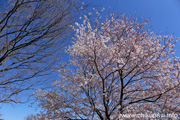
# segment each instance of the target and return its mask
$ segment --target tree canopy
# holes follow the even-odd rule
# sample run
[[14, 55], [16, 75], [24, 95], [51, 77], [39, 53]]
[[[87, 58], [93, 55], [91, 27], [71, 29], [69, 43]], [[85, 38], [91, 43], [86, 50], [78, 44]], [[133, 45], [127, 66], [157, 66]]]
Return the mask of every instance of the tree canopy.
[[65, 119], [99, 119], [103, 120], [118, 119], [120, 114], [124, 114], [126, 113], [133, 114], [144, 113], [151, 114], [155, 112], [158, 113], [180, 113], [179, 106], [180, 105], [179, 100], [179, 85], [180, 83], [179, 78], [180, 58], [174, 55], [175, 49], [175, 45], [178, 41], [174, 40], [173, 36], [163, 35], [157, 35], [152, 31], [145, 28], [149, 20], [139, 21], [127, 15], [122, 15], [116, 16], [111, 13], [111, 17], [102, 22], [101, 15], [97, 12], [97, 16], [95, 20], [90, 19], [86, 16], [84, 16], [84, 20], [82, 24], [77, 23], [73, 28], [76, 32], [76, 37], [74, 37], [74, 44], [68, 47], [67, 52], [72, 57], [68, 64], [64, 64], [59, 68], [59, 72], [61, 79], [56, 81], [54, 84], [54, 89], [47, 91], [43, 91], [39, 90], [39, 93], [36, 97], [40, 107], [45, 111], [42, 114], [43, 117]]

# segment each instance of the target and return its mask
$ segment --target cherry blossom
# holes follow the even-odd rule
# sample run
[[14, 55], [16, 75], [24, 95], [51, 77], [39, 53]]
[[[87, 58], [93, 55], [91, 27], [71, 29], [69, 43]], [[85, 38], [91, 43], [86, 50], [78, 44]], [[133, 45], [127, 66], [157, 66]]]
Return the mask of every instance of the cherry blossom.
[[180, 113], [180, 90], [179, 83], [180, 85], [179, 76], [180, 62], [179, 57], [175, 56], [175, 45], [177, 41], [174, 42], [173, 36], [161, 35], [157, 35], [145, 27], [149, 20], [138, 22], [138, 20], [128, 16], [122, 15], [116, 16], [112, 14], [110, 18], [107, 18], [103, 23], [99, 12], [97, 15], [96, 20], [92, 20], [85, 16], [82, 24], [76, 23], [73, 29], [77, 32], [72, 45], [68, 47], [67, 52], [72, 57], [68, 64], [64, 64], [60, 67], [59, 72], [61, 79], [56, 81], [53, 85], [55, 88], [48, 91], [39, 91], [39, 93], [36, 97], [39, 103], [39, 106], [44, 110], [44, 114], [49, 118], [57, 118], [61, 119], [70, 118], [101, 120], [119, 119], [119, 114], [132, 114], [145, 113], [149, 114], [158, 113]]

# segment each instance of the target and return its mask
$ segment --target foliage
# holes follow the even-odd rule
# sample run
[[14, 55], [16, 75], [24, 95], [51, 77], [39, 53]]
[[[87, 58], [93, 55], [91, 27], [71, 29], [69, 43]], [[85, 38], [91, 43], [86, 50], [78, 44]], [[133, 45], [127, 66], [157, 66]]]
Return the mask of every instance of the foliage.
[[155, 113], [180, 113], [179, 104], [179, 83], [180, 85], [179, 76], [180, 61], [178, 57], [174, 55], [175, 45], [178, 41], [173, 42], [173, 37], [165, 35], [164, 36], [158, 35], [145, 28], [148, 21], [142, 21], [138, 22], [138, 20], [128, 16], [122, 15], [117, 17], [113, 15], [108, 19], [103, 22], [100, 22], [101, 15], [97, 11], [97, 16], [95, 20], [91, 20], [84, 16], [83, 24], [75, 23], [77, 24], [73, 28], [76, 32], [76, 36], [74, 39], [74, 44], [68, 48], [67, 52], [71, 55], [70, 65], [63, 64], [59, 69], [61, 79], [54, 83], [55, 89], [47, 91], [39, 91], [39, 93], [36, 97], [40, 107], [44, 110], [44, 114], [49, 118], [57, 118], [61, 119], [68, 118], [73, 119], [77, 118], [82, 119], [99, 119], [103, 120], [118, 119], [120, 114], [126, 114], [124, 113], [132, 114], [145, 113], [150, 114]]

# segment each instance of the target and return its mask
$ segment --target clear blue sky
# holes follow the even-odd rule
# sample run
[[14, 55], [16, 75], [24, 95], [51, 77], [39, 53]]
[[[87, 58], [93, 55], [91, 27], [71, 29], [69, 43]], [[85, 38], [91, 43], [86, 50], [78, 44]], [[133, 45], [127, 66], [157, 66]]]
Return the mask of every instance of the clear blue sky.
[[[101, 8], [105, 7], [105, 12], [109, 13], [114, 11], [115, 13], [119, 13], [123, 11], [123, 12], [135, 15], [135, 14], [139, 17], [151, 18], [150, 19], [150, 21], [149, 26], [153, 26], [152, 28], [157, 34], [160, 30], [162, 31], [170, 34], [174, 34], [177, 38], [180, 37], [180, 0], [89, 0], [88, 2]], [[1, 106], [0, 112], [3, 116], [0, 117], [6, 120], [24, 120], [24, 119], [27, 115], [33, 113], [37, 113], [33, 110], [36, 108], [30, 108], [29, 109], [28, 104], [17, 104], [13, 107], [10, 105], [5, 105], [5, 104]], [[180, 43], [179, 42], [177, 48], [179, 48], [177, 51], [180, 52]], [[179, 55], [180, 57], [180, 54], [176, 54]]]

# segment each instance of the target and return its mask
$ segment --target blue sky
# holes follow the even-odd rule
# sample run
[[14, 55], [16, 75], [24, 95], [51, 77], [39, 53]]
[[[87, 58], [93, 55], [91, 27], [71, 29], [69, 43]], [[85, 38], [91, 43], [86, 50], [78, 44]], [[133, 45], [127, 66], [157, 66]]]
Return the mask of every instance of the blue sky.
[[[104, 6], [105, 10], [104, 13], [107, 14], [114, 12], [117, 14], [123, 11], [124, 12], [130, 14], [132, 14], [138, 17], [150, 18], [149, 26], [153, 26], [150, 28], [157, 33], [161, 31], [165, 33], [174, 34], [177, 38], [180, 37], [180, 0], [88, 0], [84, 0], [85, 4], [87, 1], [94, 6], [99, 8], [103, 8]], [[28, 104], [18, 104], [14, 105], [6, 104], [0, 106], [1, 107], [0, 112], [3, 116], [0, 116], [0, 118], [2, 118], [6, 120], [24, 120], [24, 119], [28, 114], [35, 113], [35, 108], [29, 108], [28, 106], [29, 102]], [[178, 49], [177, 52], [180, 52], [180, 43], [178, 43], [177, 46]], [[176, 55], [180, 56], [180, 53]]]

